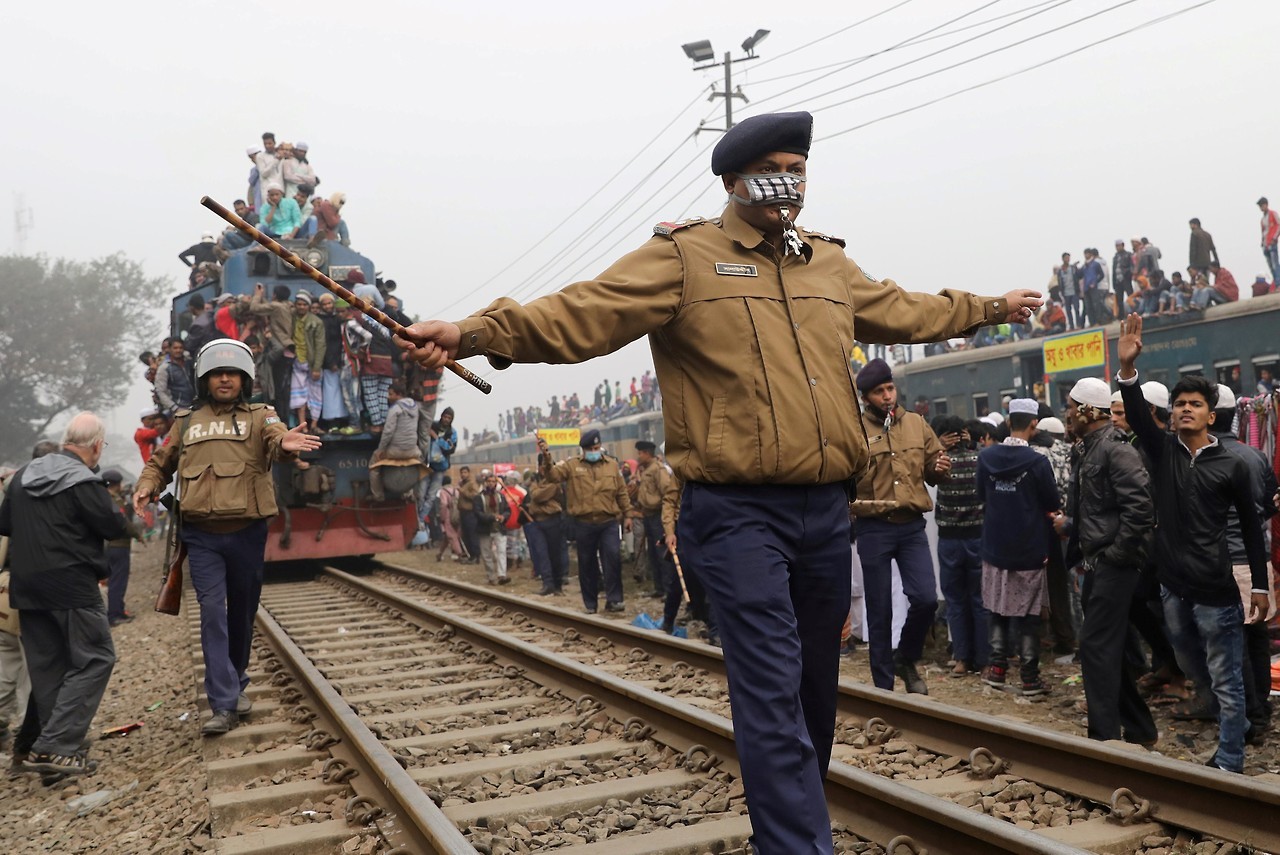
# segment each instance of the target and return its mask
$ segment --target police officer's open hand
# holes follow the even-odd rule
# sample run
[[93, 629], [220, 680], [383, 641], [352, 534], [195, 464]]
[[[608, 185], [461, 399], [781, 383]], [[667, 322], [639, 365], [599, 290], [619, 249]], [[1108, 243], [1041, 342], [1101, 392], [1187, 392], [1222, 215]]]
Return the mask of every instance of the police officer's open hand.
[[407, 328], [408, 340], [399, 336], [393, 336], [394, 343], [403, 350], [406, 357], [426, 368], [435, 368], [443, 366], [447, 361], [455, 358], [461, 339], [460, 328], [455, 324], [443, 321], [428, 321], [413, 324]]
[[1033, 313], [1043, 305], [1042, 293], [1033, 290], [1023, 289], [1016, 289], [1004, 294], [1008, 307], [1008, 314], [1007, 321], [1011, 323], [1025, 323], [1030, 321]]
[[322, 445], [321, 438], [304, 432], [305, 425], [300, 424], [286, 433], [281, 439], [281, 449], [290, 453], [297, 453], [316, 450]]
[[150, 494], [140, 489], [133, 494], [132, 501], [132, 505], [136, 516], [141, 517], [145, 515], [146, 506], [151, 502], [152, 498]]

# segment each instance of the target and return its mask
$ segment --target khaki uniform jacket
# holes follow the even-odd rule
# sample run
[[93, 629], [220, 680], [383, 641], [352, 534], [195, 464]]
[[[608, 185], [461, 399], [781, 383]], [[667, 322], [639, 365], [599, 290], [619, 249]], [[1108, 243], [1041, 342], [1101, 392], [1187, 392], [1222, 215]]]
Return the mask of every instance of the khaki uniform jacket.
[[640, 470], [638, 478], [639, 482], [635, 498], [635, 506], [643, 516], [647, 516], [660, 513], [662, 508], [663, 492], [666, 482], [670, 477], [665, 467], [655, 459], [645, 467]]
[[458, 484], [459, 497], [460, 501], [459, 504], [461, 512], [471, 512], [475, 499], [482, 491], [482, 486], [474, 477], [470, 481], [464, 482]]
[[663, 400], [667, 460], [684, 480], [728, 484], [827, 484], [861, 474], [868, 462], [868, 446], [858, 416], [858, 397], [849, 357], [854, 340], [881, 343], [938, 341], [1006, 320], [1007, 302], [948, 289], [937, 295], [909, 293], [892, 282], [871, 280], [843, 251], [844, 241], [801, 229], [804, 256], [782, 255], [729, 206], [721, 219], [655, 228], [659, 234], [615, 263], [595, 280], [580, 282], [523, 306], [505, 297], [458, 324], [462, 334], [458, 358], [484, 354], [499, 368], [514, 362], [575, 363], [608, 353], [648, 334]]
[[[137, 489], [155, 496], [177, 474], [182, 521], [206, 530], [232, 531], [251, 521], [274, 516], [277, 512], [271, 466], [275, 461], [292, 460], [296, 456], [281, 449], [281, 441], [288, 430], [268, 405], [239, 403], [228, 404], [208, 403], [194, 410], [179, 410], [166, 443], [154, 452], [138, 480]], [[185, 436], [177, 436], [185, 426]]]
[[589, 463], [581, 458], [571, 458], [552, 464], [549, 456], [542, 456], [542, 475], [545, 482], [566, 483], [568, 514], [576, 519], [588, 523], [601, 523], [610, 519], [623, 520], [631, 505], [625, 482], [615, 459], [606, 457], [597, 463]]
[[683, 488], [683, 483], [678, 475], [673, 474], [668, 478], [664, 487], [662, 507], [661, 511], [664, 536], [670, 536], [675, 534], [679, 514]]
[[944, 450], [936, 435], [920, 415], [906, 411], [900, 405], [895, 408], [893, 421], [888, 431], [868, 408], [863, 413], [862, 420], [867, 436], [871, 456], [870, 469], [858, 480], [857, 497], [858, 501], [897, 502], [896, 508], [879, 506], [862, 510], [855, 503], [854, 512], [857, 516], [870, 516], [898, 523], [914, 521], [933, 508], [925, 484], [936, 485], [940, 479], [935, 464]]
[[561, 484], [544, 481], [536, 481], [527, 485], [528, 493], [523, 507], [533, 519], [539, 521], [560, 515], [563, 509], [561, 499]]
[[268, 300], [264, 294], [255, 293], [250, 302], [250, 314], [266, 317], [270, 333], [280, 349], [289, 347], [293, 340], [294, 314], [292, 303], [272, 300]]

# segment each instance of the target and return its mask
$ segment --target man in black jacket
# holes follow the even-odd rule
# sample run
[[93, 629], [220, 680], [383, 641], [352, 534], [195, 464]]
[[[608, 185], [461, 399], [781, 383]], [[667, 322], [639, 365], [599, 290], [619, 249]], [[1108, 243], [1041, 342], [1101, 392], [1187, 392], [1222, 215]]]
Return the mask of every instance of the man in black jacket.
[[13, 476], [0, 509], [0, 534], [11, 537], [11, 604], [20, 611], [25, 653], [41, 730], [23, 769], [51, 776], [82, 774], [91, 769], [84, 740], [111, 675], [116, 657], [98, 582], [109, 575], [103, 542], [123, 536], [127, 523], [95, 470], [104, 445], [105, 427], [96, 415], [85, 412], [73, 417], [65, 432], [61, 451], [36, 459]]
[[1128, 621], [1146, 552], [1147, 535], [1154, 520], [1148, 473], [1138, 452], [1112, 422], [1107, 408], [1111, 401], [1110, 386], [1098, 378], [1086, 378], [1077, 382], [1069, 394], [1067, 416], [1082, 444], [1072, 466], [1067, 515], [1059, 514], [1054, 523], [1056, 531], [1069, 536], [1069, 563], [1083, 561], [1082, 607], [1085, 615], [1078, 646], [1088, 710], [1088, 737], [1100, 740], [1121, 739], [1150, 746], [1158, 739], [1155, 723], [1135, 684], [1135, 674], [1126, 672], [1124, 650]]
[[[1171, 423], [1176, 433], [1168, 434], [1157, 428], [1142, 400], [1135, 363], [1142, 349], [1142, 318], [1133, 313], [1123, 321], [1117, 351], [1121, 366], [1118, 377], [1130, 424], [1149, 459], [1158, 522], [1155, 541], [1159, 577], [1171, 641], [1183, 671], [1196, 679], [1201, 693], [1207, 681], [1218, 703], [1219, 745], [1209, 764], [1228, 771], [1243, 772], [1246, 719], [1242, 667], [1243, 623], [1268, 610], [1266, 553], [1261, 526], [1251, 493], [1247, 468], [1241, 459], [1227, 451], [1209, 431], [1218, 397], [1217, 386], [1196, 375], [1185, 377], [1172, 389]], [[1225, 541], [1228, 509], [1235, 506], [1251, 571], [1250, 615], [1244, 613]], [[1191, 704], [1210, 701], [1203, 694]], [[1181, 710], [1185, 718], [1197, 710]]]

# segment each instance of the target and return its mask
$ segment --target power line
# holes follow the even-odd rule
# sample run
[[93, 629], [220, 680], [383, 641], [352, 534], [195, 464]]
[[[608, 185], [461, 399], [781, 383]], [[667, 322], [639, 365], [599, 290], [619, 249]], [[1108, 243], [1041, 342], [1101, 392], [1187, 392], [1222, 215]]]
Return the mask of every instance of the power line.
[[[803, 88], [877, 56], [899, 48], [925, 36], [944, 28], [997, 3], [1002, 0], [990, 0], [976, 8], [906, 39], [882, 50], [852, 61], [842, 68], [827, 72], [813, 79], [757, 100], [756, 105], [762, 104]], [[1017, 23], [1016, 21], [993, 29], [987, 32], [907, 62], [897, 67], [878, 72], [866, 80], [947, 51], [994, 32]], [[1071, 0], [1058, 0], [1060, 5]], [[1031, 17], [1042, 12], [1036, 12], [1026, 17]], [[796, 104], [779, 109], [785, 110]]]
[[1042, 1], [1011, 12], [1007, 12], [950, 30], [933, 34], [922, 38], [914, 38], [898, 47], [892, 47], [854, 58], [797, 71], [757, 80], [748, 78], [750, 85], [757, 86], [833, 68], [840, 68], [897, 50], [916, 46], [939, 39], [945, 38], [1038, 8], [1058, 2], [1058, 0], [1040, 0]]
[[913, 0], [902, 0], [896, 4], [884, 10], [834, 31], [802, 45], [769, 58], [755, 65], [757, 69], [777, 60], [793, 54], [857, 27], [906, 5]]
[[938, 97], [819, 138], [814, 141], [824, 141], [903, 115], [934, 105], [966, 93], [1006, 80], [1051, 64], [1089, 49], [1141, 30], [1167, 21], [1186, 13], [1210, 4], [1217, 0], [1201, 0], [1203, 1], [1175, 12], [1154, 18], [1128, 29], [1077, 47], [1071, 50], [1053, 57], [979, 83], [971, 85]]
[[606, 189], [629, 167], [641, 156], [692, 107], [710, 87], [710, 84], [700, 90], [665, 126], [598, 188], [563, 219], [522, 253], [479, 285], [435, 312], [440, 314], [480, 291], [525, 258], [546, 241]]
[[[1042, 38], [1134, 3], [1139, 0], [1121, 0], [1123, 1], [1076, 19], [1015, 41], [963, 60], [896, 83], [880, 89], [871, 91], [834, 103], [815, 108], [812, 112], [818, 112], [844, 105], [943, 73]], [[814, 97], [822, 97], [848, 88], [858, 82], [854, 82]], [[1065, 3], [1070, 0], [1061, 0]]]

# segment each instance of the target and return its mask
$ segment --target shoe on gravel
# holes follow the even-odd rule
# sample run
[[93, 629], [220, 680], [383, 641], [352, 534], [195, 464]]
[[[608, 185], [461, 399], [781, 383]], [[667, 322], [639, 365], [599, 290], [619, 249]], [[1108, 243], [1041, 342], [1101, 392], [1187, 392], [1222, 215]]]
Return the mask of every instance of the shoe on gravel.
[[243, 692], [238, 695], [236, 706], [236, 712], [238, 716], [245, 717], [250, 714], [253, 706], [253, 701]]
[[1006, 669], [998, 666], [989, 666], [982, 672], [982, 680], [985, 684], [994, 688], [1003, 689], [1006, 684]]
[[506, 576], [501, 576], [497, 581], [497, 585], [506, 585], [510, 583], [510, 577]]
[[542, 596], [549, 596], [558, 593], [554, 588], [546, 587], [545, 586], [537, 592], [537, 595]]
[[590, 607], [584, 607], [584, 613], [589, 615], [593, 615], [597, 613], [597, 607], [592, 606]]
[[223, 735], [236, 727], [238, 723], [237, 713], [233, 710], [218, 710], [202, 725], [201, 732], [203, 736], [212, 736]]
[[901, 679], [907, 692], [910, 693], [928, 695], [927, 685], [917, 668], [916, 663], [899, 655], [895, 654], [894, 659], [895, 674]]
[[1176, 704], [1169, 708], [1171, 719], [1182, 721], [1216, 721], [1218, 716], [1213, 703], [1210, 699], [1202, 696], [1196, 696], [1182, 703]]
[[607, 612], [623, 612], [625, 609], [625, 605], [620, 602], [615, 603], [607, 602], [605, 608]]
[[42, 752], [31, 752], [23, 764], [23, 770], [30, 772], [37, 772], [43, 775], [81, 775], [90, 771], [86, 755], [82, 753], [64, 755]]
[[1021, 694], [1026, 697], [1044, 695], [1049, 694], [1050, 688], [1039, 678], [1034, 681], [1022, 683]]

